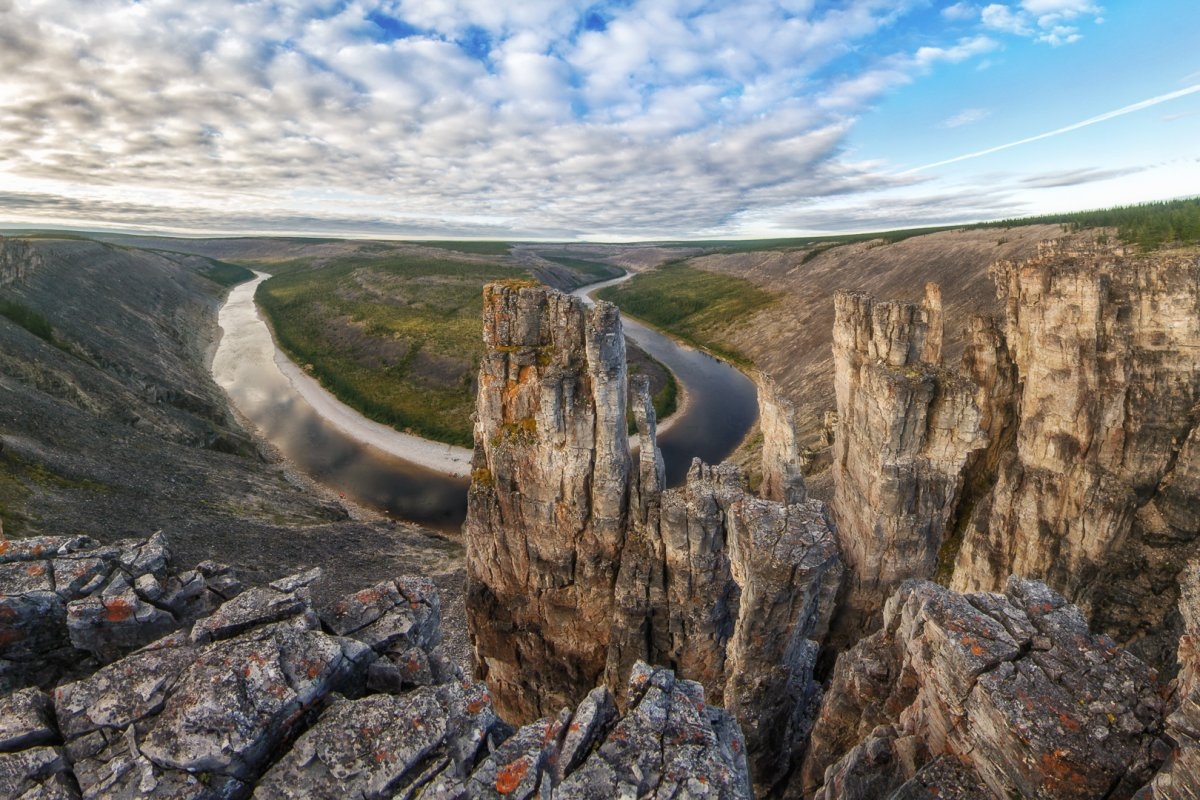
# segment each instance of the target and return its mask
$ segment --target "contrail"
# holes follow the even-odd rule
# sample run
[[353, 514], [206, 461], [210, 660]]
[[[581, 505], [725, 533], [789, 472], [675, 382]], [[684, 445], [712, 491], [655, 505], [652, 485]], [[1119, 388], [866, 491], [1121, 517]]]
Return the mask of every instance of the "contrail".
[[1200, 92], [1200, 83], [1186, 88], [1138, 102], [1061, 128], [979, 151], [909, 169], [897, 174], [904, 175], [972, 159], [1073, 131], [1104, 121], [1131, 113], [1188, 95]]

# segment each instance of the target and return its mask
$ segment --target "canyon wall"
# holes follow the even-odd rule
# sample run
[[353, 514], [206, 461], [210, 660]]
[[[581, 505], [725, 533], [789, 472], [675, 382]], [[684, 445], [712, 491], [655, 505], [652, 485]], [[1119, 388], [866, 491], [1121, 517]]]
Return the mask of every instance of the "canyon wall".
[[1200, 418], [1200, 263], [1194, 255], [1133, 254], [1107, 247], [1057, 242], [1043, 245], [1037, 257], [1021, 263], [999, 262], [992, 271], [1006, 308], [1005, 340], [1019, 379], [1015, 406], [1021, 409], [1013, 444], [997, 460], [994, 490], [975, 507], [954, 565], [952, 586], [964, 590], [997, 589], [1011, 573], [1039, 577], [1079, 604], [1098, 627], [1130, 643], [1157, 664], [1173, 660], [1176, 633], [1161, 635], [1178, 598], [1177, 577], [1187, 557], [1195, 555], [1200, 534], [1200, 456], [1196, 428]]
[[20, 240], [0, 237], [0, 286], [24, 280], [33, 271], [43, 264], [41, 255], [25, 242]]
[[[494, 284], [485, 289], [484, 343], [476, 421], [476, 453], [466, 526], [468, 562], [468, 615], [480, 676], [487, 680], [501, 714], [523, 721], [573, 704], [602, 682], [624, 703], [627, 677], [639, 659], [665, 665], [704, 686], [708, 697], [732, 710], [746, 732], [746, 746], [760, 789], [785, 778], [810, 725], [820, 694], [812, 676], [819, 642], [827, 628], [843, 570], [824, 506], [815, 500], [786, 504], [750, 496], [736, 467], [693, 464], [683, 488], [665, 491], [651, 408], [644, 384], [636, 387], [633, 409], [639, 447], [636, 462], [628, 450], [621, 326], [615, 307], [602, 303], [589, 310], [578, 300], [541, 287]], [[790, 497], [802, 496], [802, 483], [794, 480]]]
[[883, 601], [907, 578], [934, 576], [940, 550], [956, 515], [969, 458], [988, 443], [982, 428], [977, 385], [942, 366], [941, 293], [930, 284], [923, 305], [878, 301], [860, 292], [836, 294], [833, 345], [838, 418], [833, 447], [834, 510], [840, 547], [848, 569], [847, 591], [839, 609], [836, 642], [846, 646], [876, 627]]

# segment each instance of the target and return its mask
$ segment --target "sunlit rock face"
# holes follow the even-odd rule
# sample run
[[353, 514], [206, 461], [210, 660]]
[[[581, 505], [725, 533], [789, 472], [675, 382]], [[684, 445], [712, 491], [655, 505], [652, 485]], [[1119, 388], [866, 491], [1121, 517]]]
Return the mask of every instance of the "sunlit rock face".
[[1000, 262], [992, 268], [999, 294], [1006, 302], [1006, 342], [1017, 376], [1015, 443], [998, 460], [994, 491], [975, 507], [954, 567], [952, 586], [963, 590], [1000, 588], [1009, 574], [1037, 576], [1081, 605], [1095, 625], [1124, 641], [1143, 640], [1135, 646], [1155, 663], [1170, 663], [1175, 651], [1175, 635], [1161, 635], [1178, 598], [1176, 577], [1185, 559], [1196, 554], [1200, 523], [1200, 413], [1200, 265], [1194, 255], [1130, 254], [1104, 247], [1047, 244], [1037, 257], [1021, 263]]
[[485, 288], [483, 326], [486, 349], [480, 368], [475, 428], [475, 459], [465, 532], [468, 556], [468, 615], [481, 675], [487, 679], [503, 717], [528, 721], [573, 703], [603, 680], [613, 615], [613, 587], [625, 537], [632, 463], [628, 447], [626, 412], [627, 383], [623, 336], [616, 307], [602, 303], [589, 310], [580, 300], [541, 287], [495, 284]]
[[879, 302], [864, 293], [844, 292], [836, 294], [833, 341], [838, 419], [833, 449], [834, 509], [839, 544], [847, 564], [848, 588], [836, 624], [837, 640], [845, 646], [876, 627], [884, 600], [905, 579], [934, 577], [940, 551], [956, 513], [971, 455], [986, 446], [976, 383], [941, 367], [941, 294], [931, 284], [923, 304]]

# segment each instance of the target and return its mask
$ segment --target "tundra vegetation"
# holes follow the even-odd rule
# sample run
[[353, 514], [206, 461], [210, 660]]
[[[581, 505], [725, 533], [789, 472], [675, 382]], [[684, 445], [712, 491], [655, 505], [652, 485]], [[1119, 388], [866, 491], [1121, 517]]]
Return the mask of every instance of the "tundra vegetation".
[[380, 258], [349, 256], [318, 265], [310, 263], [283, 263], [272, 268], [279, 274], [260, 285], [256, 299], [272, 323], [276, 338], [288, 355], [342, 400], [374, 420], [429, 438], [465, 446], [471, 446], [472, 384], [482, 349], [477, 323], [482, 311], [481, 287], [488, 281], [529, 277], [524, 270], [498, 264], [447, 258], [393, 255]]
[[718, 331], [775, 302], [778, 295], [755, 286], [749, 281], [738, 277], [701, 270], [679, 260], [635, 276], [627, 282], [600, 290], [598, 296], [615, 304], [624, 312], [691, 344], [704, 348], [739, 364], [747, 365], [751, 362], [744, 354], [722, 342]]

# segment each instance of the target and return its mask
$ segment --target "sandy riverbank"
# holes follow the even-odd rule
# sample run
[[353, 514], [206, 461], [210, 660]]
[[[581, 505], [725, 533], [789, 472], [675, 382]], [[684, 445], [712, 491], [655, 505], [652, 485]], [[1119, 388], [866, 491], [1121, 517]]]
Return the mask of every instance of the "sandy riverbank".
[[428, 440], [398, 431], [388, 426], [372, 421], [342, 403], [276, 347], [275, 363], [296, 390], [323, 419], [359, 441], [389, 454], [426, 468], [458, 477], [470, 475], [472, 450]]

